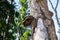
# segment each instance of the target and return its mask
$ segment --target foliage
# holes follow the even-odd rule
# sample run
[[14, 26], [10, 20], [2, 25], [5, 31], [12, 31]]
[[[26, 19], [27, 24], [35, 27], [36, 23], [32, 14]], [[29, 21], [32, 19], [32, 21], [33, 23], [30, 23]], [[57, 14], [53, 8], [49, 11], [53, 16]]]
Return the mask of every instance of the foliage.
[[13, 0], [11, 0], [11, 5], [7, 0], [0, 0], [0, 40], [14, 40], [15, 38], [16, 37], [12, 35], [17, 31], [13, 31], [16, 30], [12, 27], [15, 27], [14, 16], [14, 15], [16, 12], [14, 10], [15, 6], [12, 4], [13, 2]]
[[[27, 0], [22, 1], [24, 0], [20, 0], [21, 7], [20, 8], [19, 13], [21, 16], [21, 21], [19, 22], [23, 23], [21, 22], [25, 19], [24, 18], [27, 14], [27, 12], [26, 12], [28, 8], [28, 6], [27, 2], [28, 4]], [[29, 40], [29, 36], [31, 36], [31, 33], [30, 35], [31, 31], [29, 29], [25, 29], [25, 31], [23, 33], [22, 35], [21, 33], [20, 40]], [[24, 27], [23, 25], [22, 27]], [[22, 24], [21, 23], [21, 25], [22, 25]], [[27, 30], [28, 30], [28, 31], [27, 32]], [[21, 30], [21, 32], [22, 32], [22, 31]]]
[[[18, 37], [18, 40], [20, 39], [21, 40], [29, 40], [29, 38], [31, 35], [30, 36], [31, 31], [28, 29], [26, 29], [22, 23], [24, 19], [24, 18], [27, 14], [26, 10], [28, 9], [27, 0], [22, 1], [24, 0], [20, 0], [21, 7], [20, 8], [19, 13], [14, 10], [16, 10], [14, 4], [13, 5], [14, 0], [10, 0], [11, 2], [10, 4], [9, 1], [5, 0], [0, 0], [0, 40], [14, 40]], [[17, 33], [19, 33], [19, 37], [18, 35], [17, 37]]]

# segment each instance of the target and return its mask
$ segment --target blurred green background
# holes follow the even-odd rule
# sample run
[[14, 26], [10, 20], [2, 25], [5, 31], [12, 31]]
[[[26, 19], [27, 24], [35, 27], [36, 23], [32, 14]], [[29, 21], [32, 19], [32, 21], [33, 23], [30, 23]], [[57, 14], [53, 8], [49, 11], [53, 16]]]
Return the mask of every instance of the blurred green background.
[[[28, 4], [27, 0], [19, 0], [20, 6], [19, 10], [16, 9], [16, 6], [19, 6], [14, 4], [17, 4], [13, 1], [15, 0], [0, 0], [0, 40], [29, 40], [29, 39], [31, 35], [31, 30], [27, 29], [26, 30], [26, 26], [25, 28], [22, 23], [24, 19], [24, 17], [28, 14], [30, 14], [27, 12], [28, 6], [27, 2]], [[17, 10], [17, 11], [16, 12], [16, 10]]]

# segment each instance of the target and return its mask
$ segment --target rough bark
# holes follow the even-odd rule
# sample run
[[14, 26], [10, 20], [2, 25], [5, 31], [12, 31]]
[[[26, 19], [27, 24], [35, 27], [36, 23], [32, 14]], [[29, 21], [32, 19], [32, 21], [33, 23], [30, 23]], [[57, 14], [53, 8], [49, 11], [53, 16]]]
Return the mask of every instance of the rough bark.
[[44, 23], [47, 29], [49, 40], [57, 40], [57, 36], [56, 35], [54, 23], [52, 19], [45, 19], [44, 21], [46, 22]]
[[[30, 5], [30, 15], [31, 15], [38, 20], [39, 18], [43, 18], [44, 21], [43, 22], [44, 24], [43, 25], [45, 25], [45, 28], [47, 28], [47, 32], [49, 33], [47, 34], [49, 38], [48, 40], [57, 40], [57, 37], [56, 37], [55, 27], [52, 18], [51, 18], [52, 16], [50, 14], [47, 6], [47, 0], [29, 0], [29, 5]], [[36, 40], [34, 37], [36, 37], [33, 35], [33, 39]], [[38, 38], [40, 35], [37, 35]], [[36, 29], [37, 27], [35, 29], [38, 31], [38, 29]], [[46, 40], [42, 38], [42, 40]], [[42, 32], [39, 32], [39, 34]], [[38, 40], [40, 40], [39, 38]], [[36, 32], [34, 33], [35, 34]], [[33, 24], [33, 23], [32, 23]], [[40, 23], [39, 24], [40, 24]], [[38, 25], [38, 24], [37, 24]], [[34, 26], [34, 25], [33, 25]], [[38, 33], [37, 34], [38, 34]], [[43, 36], [43, 35], [42, 35]]]
[[35, 28], [35, 32], [33, 34], [33, 40], [48, 40], [48, 36], [46, 28], [44, 25], [43, 20], [42, 18], [39, 18], [37, 22], [37, 27]]

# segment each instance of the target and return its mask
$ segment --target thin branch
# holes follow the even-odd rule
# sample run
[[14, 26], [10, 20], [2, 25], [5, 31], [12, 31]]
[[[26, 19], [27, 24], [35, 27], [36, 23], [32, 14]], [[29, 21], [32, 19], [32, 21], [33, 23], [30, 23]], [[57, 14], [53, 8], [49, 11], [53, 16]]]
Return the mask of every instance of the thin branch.
[[56, 16], [55, 14], [57, 22], [59, 27], [60, 27], [60, 24], [58, 19], [59, 19], [57, 15], [57, 11], [55, 9]]
[[54, 9], [53, 5], [51, 1], [51, 0], [49, 0], [50, 3], [54, 11]]
[[59, 28], [60, 26], [60, 25], [57, 14], [57, 10], [56, 10], [58, 6], [58, 1], [60, 0], [57, 0], [57, 3], [55, 8], [54, 8], [52, 3], [51, 0], [49, 0], [50, 4], [51, 4], [52, 8], [56, 14], [56, 16], [55, 14], [56, 18]]
[[58, 6], [59, 0], [57, 0], [57, 3], [55, 9], [56, 10]]

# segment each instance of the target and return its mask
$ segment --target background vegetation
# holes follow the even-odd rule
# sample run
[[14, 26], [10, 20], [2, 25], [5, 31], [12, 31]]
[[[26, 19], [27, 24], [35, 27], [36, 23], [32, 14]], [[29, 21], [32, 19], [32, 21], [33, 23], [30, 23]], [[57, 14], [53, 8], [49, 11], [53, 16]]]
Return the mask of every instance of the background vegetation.
[[29, 40], [28, 34], [30, 37], [30, 30], [25, 28], [22, 23], [24, 18], [27, 14], [27, 12], [26, 12], [28, 8], [27, 0], [22, 1], [24, 0], [20, 0], [21, 7], [20, 8], [18, 12], [16, 11], [14, 10], [16, 10], [14, 4], [15, 6], [15, 4], [14, 0], [8, 0], [10, 1], [6, 0], [0, 0], [0, 40], [16, 40], [14, 39], [21, 40]]

